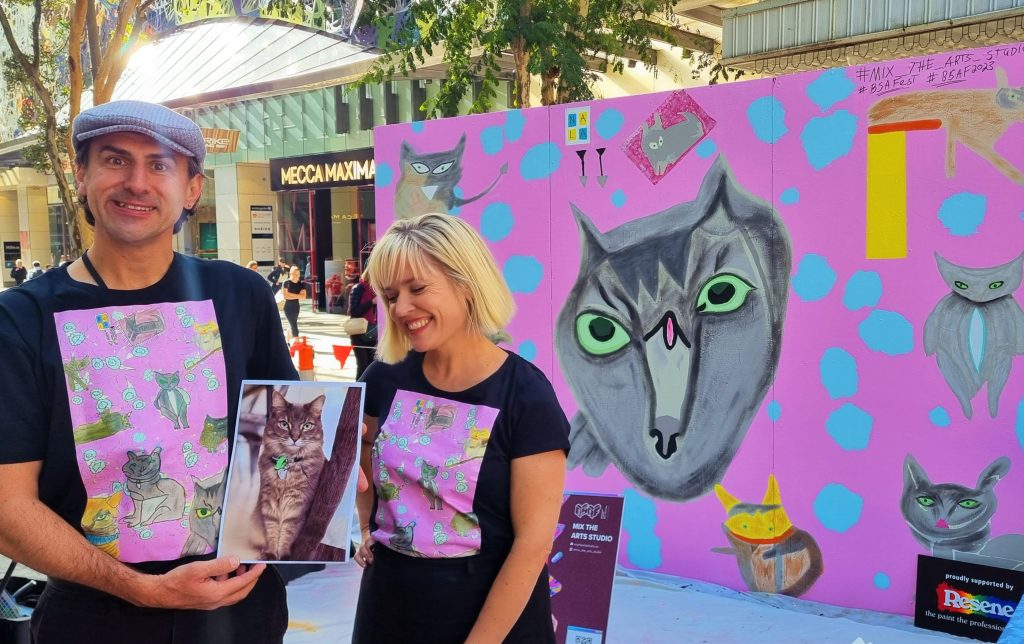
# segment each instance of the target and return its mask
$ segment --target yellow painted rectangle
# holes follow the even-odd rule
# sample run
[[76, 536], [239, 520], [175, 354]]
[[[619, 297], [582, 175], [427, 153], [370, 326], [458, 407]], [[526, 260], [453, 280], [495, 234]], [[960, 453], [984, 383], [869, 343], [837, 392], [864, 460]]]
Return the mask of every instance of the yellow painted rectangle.
[[906, 132], [892, 132], [880, 134], [869, 134], [867, 144], [866, 254], [867, 259], [898, 259], [907, 257], [907, 192], [906, 169]]

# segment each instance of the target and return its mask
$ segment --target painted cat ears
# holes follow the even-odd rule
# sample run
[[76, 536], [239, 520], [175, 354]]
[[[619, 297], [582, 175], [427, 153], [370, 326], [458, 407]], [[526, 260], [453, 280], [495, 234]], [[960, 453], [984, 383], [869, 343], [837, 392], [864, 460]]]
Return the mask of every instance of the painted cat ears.
[[[774, 474], [769, 474], [768, 486], [761, 505], [781, 506], [782, 504], [777, 480]], [[742, 501], [729, 494], [721, 484], [714, 485], [715, 494], [727, 512]]]
[[[976, 487], [980, 491], [986, 491], [992, 489], [1009, 471], [1011, 464], [1009, 457], [1003, 456], [998, 458], [980, 473]], [[912, 455], [908, 453], [904, 462], [904, 481], [905, 487], [910, 488], [932, 485], [924, 470]]]
[[[466, 139], [465, 133], [463, 133], [455, 147], [449, 152], [451, 155], [461, 156], [464, 150]], [[408, 156], [417, 154], [416, 152], [408, 142], [402, 141], [400, 148], [400, 157], [403, 159]], [[428, 153], [431, 154], [442, 154], [449, 151], [442, 151], [438, 153]]]

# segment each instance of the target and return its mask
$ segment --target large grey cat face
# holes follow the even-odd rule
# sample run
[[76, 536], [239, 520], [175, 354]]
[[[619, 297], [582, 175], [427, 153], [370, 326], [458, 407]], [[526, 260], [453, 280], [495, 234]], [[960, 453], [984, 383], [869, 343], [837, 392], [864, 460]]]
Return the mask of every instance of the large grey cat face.
[[585, 439], [590, 451], [570, 456], [571, 465], [583, 464], [589, 474], [587, 459], [612, 461], [636, 487], [663, 498], [684, 501], [705, 494], [722, 478], [771, 382], [778, 359], [791, 262], [788, 234], [769, 204], [745, 192], [735, 183], [724, 160], [719, 158], [705, 177], [697, 198], [600, 234], [583, 212], [573, 207], [582, 238], [581, 261], [578, 277], [558, 318], [555, 347], [564, 374], [580, 410], [573, 422], [573, 451]]
[[1020, 286], [1024, 272], [1024, 254], [1004, 264], [986, 268], [969, 268], [952, 263], [936, 253], [935, 255], [940, 274], [952, 292], [976, 303], [985, 303], [1013, 293]]
[[912, 455], [907, 454], [904, 464], [904, 488], [900, 505], [901, 512], [918, 541], [934, 551], [953, 550], [971, 552], [983, 545], [988, 539], [990, 521], [998, 506], [994, 486], [1009, 472], [1010, 462], [1007, 457], [1000, 457], [981, 472], [975, 489], [953, 483], [933, 484], [923, 469]]
[[465, 136], [463, 133], [454, 149], [431, 153], [417, 153], [408, 143], [403, 142], [400, 149], [400, 157], [402, 181], [420, 188], [428, 200], [438, 199], [447, 202], [454, 196], [454, 189], [461, 179], [461, 162], [465, 145]]
[[224, 472], [204, 479], [199, 479], [193, 476], [194, 494], [189, 515], [190, 532], [200, 537], [209, 544], [216, 545], [222, 512], [222, 504], [224, 492]]

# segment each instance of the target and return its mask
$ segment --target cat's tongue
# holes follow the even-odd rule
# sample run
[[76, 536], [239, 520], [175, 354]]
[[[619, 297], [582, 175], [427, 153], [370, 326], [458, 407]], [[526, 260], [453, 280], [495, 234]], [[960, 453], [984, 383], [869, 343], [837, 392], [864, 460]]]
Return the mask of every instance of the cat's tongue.
[[935, 525], [937, 528], [948, 529], [949, 525], [945, 519], [939, 519], [936, 523]]

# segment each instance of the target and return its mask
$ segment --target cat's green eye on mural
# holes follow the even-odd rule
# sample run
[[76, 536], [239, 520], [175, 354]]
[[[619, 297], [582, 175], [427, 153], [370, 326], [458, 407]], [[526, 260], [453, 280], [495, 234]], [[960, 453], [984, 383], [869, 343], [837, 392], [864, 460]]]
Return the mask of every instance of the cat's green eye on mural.
[[415, 171], [420, 174], [426, 174], [430, 172], [430, 168], [426, 165], [419, 162], [415, 162], [410, 164]]
[[1000, 288], [1004, 285], [1004, 281], [996, 281], [989, 284], [988, 288], [992, 290], [995, 290]]
[[212, 513], [210, 509], [201, 507], [196, 509], [196, 514], [198, 518], [203, 519], [210, 517]]
[[958, 281], [954, 281], [954, 286], [959, 289], [962, 290], [966, 290], [970, 287], [965, 283], [961, 281], [957, 280]]
[[981, 505], [980, 502], [974, 499], [964, 499], [959, 501], [958, 505], [965, 509], [974, 509]]
[[630, 337], [621, 324], [608, 317], [592, 313], [583, 313], [577, 319], [576, 329], [578, 341], [584, 350], [593, 355], [602, 356], [611, 354], [626, 346], [630, 342]]
[[454, 161], [450, 161], [442, 164], [436, 167], [432, 172], [432, 174], [442, 174], [450, 169], [454, 165]]
[[919, 504], [920, 505], [925, 508], [930, 508], [934, 506], [936, 502], [933, 498], [926, 496], [921, 496], [916, 499]]
[[755, 288], [741, 277], [728, 273], [722, 273], [712, 277], [704, 284], [697, 298], [697, 311], [701, 313], [727, 313], [737, 310], [744, 304], [749, 293]]

